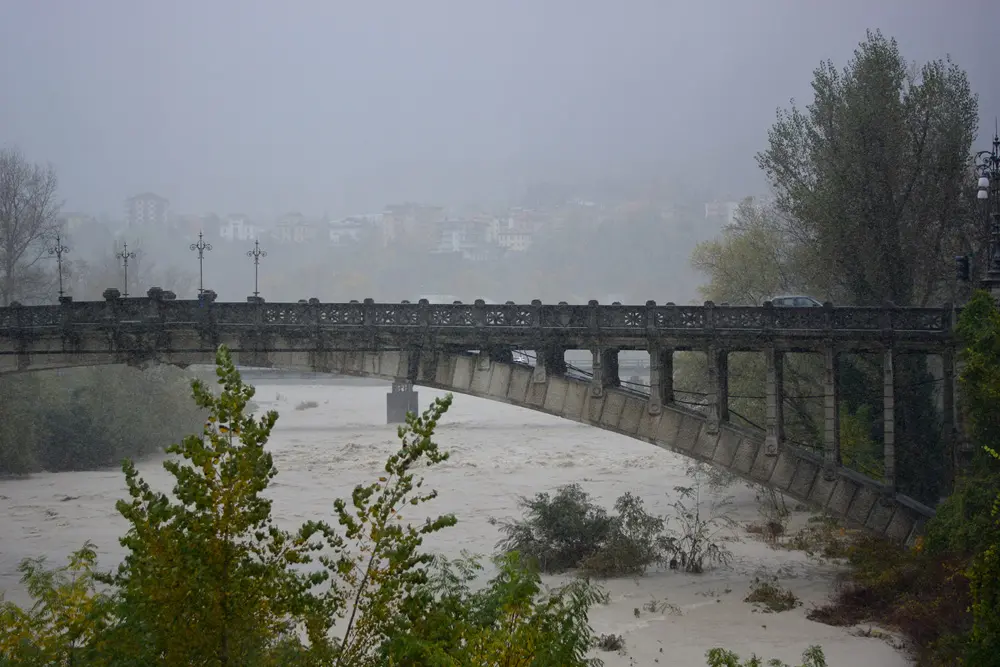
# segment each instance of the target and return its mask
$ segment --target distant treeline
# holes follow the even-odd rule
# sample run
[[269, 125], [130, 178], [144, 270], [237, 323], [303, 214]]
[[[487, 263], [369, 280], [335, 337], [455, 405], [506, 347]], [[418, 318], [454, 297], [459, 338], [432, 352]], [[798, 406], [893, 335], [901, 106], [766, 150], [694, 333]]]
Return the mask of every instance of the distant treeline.
[[101, 367], [0, 375], [0, 474], [91, 469], [119, 465], [123, 458], [137, 458], [159, 451], [188, 434], [201, 432], [204, 416], [190, 399], [190, 380], [186, 373], [174, 367], [155, 367], [145, 370], [123, 367]]

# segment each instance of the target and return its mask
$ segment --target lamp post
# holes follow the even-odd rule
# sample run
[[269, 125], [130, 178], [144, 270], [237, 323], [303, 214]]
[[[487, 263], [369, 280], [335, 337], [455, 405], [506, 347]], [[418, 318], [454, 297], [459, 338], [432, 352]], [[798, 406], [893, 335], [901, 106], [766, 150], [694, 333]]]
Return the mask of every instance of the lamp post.
[[115, 256], [123, 260], [124, 270], [124, 283], [123, 298], [128, 298], [128, 264], [130, 259], [134, 259], [136, 256], [136, 252], [129, 252], [127, 248], [127, 242], [123, 244], [123, 250]]
[[266, 251], [260, 250], [259, 241], [255, 239], [254, 248], [253, 250], [247, 252], [247, 256], [253, 258], [254, 264], [255, 288], [253, 294], [255, 299], [259, 297], [258, 284], [258, 270], [260, 258], [268, 256], [267, 255]]
[[204, 293], [203, 282], [203, 262], [204, 252], [213, 250], [211, 244], [203, 241], [203, 234], [200, 230], [198, 238], [198, 242], [190, 245], [190, 250], [193, 251], [197, 250], [198, 254], [199, 268], [199, 298]]
[[995, 133], [991, 151], [979, 151], [976, 155], [976, 169], [979, 175], [977, 197], [982, 207], [984, 216], [989, 223], [989, 242], [985, 276], [981, 282], [982, 287], [988, 290], [996, 298], [1000, 297], [1000, 133]]
[[58, 233], [55, 240], [55, 246], [48, 249], [49, 255], [55, 255], [57, 260], [58, 281], [59, 291], [58, 289], [59, 302], [62, 303], [64, 296], [63, 282], [62, 265], [62, 255], [68, 253], [70, 249], [61, 243], [61, 237]]

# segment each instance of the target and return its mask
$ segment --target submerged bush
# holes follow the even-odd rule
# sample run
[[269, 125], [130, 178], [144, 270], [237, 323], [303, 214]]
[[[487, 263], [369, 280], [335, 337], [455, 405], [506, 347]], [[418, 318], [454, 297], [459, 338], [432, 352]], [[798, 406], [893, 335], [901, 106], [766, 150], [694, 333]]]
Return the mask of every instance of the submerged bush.
[[[763, 667], [765, 663], [755, 655], [741, 662], [739, 656], [733, 652], [718, 647], [707, 651], [708, 667]], [[803, 662], [797, 667], [826, 667], [827, 663], [822, 649], [818, 646], [810, 646], [802, 655]], [[771, 659], [765, 664], [769, 667], [790, 667], [778, 659]]]
[[519, 505], [524, 509], [524, 518], [517, 521], [490, 520], [491, 524], [499, 526], [504, 537], [496, 544], [500, 553], [517, 552], [536, 563], [542, 572], [557, 573], [579, 568], [586, 574], [603, 577], [643, 574], [649, 567], [668, 558], [673, 551], [674, 542], [665, 531], [665, 519], [647, 514], [641, 499], [628, 492], [619, 498], [615, 505], [616, 515], [611, 515], [591, 500], [590, 496], [577, 484], [562, 486], [551, 496], [547, 493], [539, 493], [533, 498], [519, 498]]
[[[669, 519], [648, 514], [641, 499], [628, 492], [617, 499], [614, 515], [609, 515], [576, 483], [557, 488], [554, 495], [539, 493], [532, 498], [520, 497], [519, 504], [524, 511], [523, 518], [515, 521], [490, 519], [491, 524], [498, 526], [503, 536], [496, 545], [500, 553], [516, 552], [534, 561], [544, 573], [558, 573], [577, 568], [583, 574], [597, 577], [634, 576], [644, 574], [651, 566], [669, 562], [671, 568], [698, 574], [713, 564], [728, 565], [733, 555], [725, 545], [737, 523], [730, 516], [732, 499], [727, 497], [716, 501], [707, 509], [702, 506], [699, 480], [694, 487], [674, 487], [678, 497], [673, 504], [675, 516]], [[676, 531], [668, 527], [670, 522], [677, 524]]]

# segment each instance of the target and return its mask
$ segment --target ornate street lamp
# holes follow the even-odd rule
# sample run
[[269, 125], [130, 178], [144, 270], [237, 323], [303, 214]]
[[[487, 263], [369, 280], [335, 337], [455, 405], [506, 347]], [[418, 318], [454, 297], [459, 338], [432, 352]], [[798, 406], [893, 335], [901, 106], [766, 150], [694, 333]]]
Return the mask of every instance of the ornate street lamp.
[[213, 250], [211, 244], [203, 241], [203, 233], [199, 231], [198, 242], [190, 245], [190, 250], [193, 251], [197, 250], [198, 254], [199, 268], [199, 297], [204, 293], [203, 282], [203, 262], [204, 252]]
[[259, 241], [255, 239], [254, 248], [253, 250], [247, 252], [247, 256], [253, 258], [255, 269], [254, 268], [255, 282], [255, 287], [253, 295], [255, 299], [259, 297], [258, 284], [258, 270], [260, 258], [268, 256], [267, 255], [266, 251], [260, 250]]
[[127, 249], [127, 243], [123, 243], [123, 249], [120, 253], [116, 253], [116, 257], [123, 260], [124, 270], [124, 283], [123, 298], [128, 298], [128, 264], [130, 259], [134, 259], [136, 256], [136, 252], [129, 252]]
[[989, 224], [989, 243], [985, 277], [980, 284], [995, 296], [1000, 296], [1000, 135], [995, 133], [991, 151], [981, 151], [976, 154], [976, 169], [979, 175], [977, 197], [982, 207], [984, 215]]
[[59, 290], [58, 289], [59, 302], [62, 303], [64, 296], [63, 282], [62, 259], [63, 254], [67, 254], [70, 249], [61, 243], [61, 236], [57, 234], [55, 241], [55, 246], [48, 249], [49, 255], [55, 255], [57, 259], [58, 280]]

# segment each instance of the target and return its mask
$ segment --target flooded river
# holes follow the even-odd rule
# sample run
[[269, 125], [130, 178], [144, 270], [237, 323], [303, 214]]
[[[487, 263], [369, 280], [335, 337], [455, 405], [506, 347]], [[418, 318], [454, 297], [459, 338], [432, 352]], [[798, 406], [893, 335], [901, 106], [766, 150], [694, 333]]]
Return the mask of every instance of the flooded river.
[[[883, 640], [853, 636], [849, 629], [828, 627], [805, 619], [806, 609], [825, 600], [833, 584], [834, 570], [799, 553], [774, 550], [744, 534], [732, 547], [736, 557], [733, 567], [696, 576], [670, 571], [606, 582], [612, 602], [593, 611], [592, 624], [597, 632], [625, 635], [627, 655], [601, 654], [607, 665], [705, 665], [704, 652], [712, 646], [726, 646], [747, 656], [752, 651], [796, 664], [802, 650], [812, 643], [824, 646], [830, 667], [861, 665], [873, 667], [908, 665], [907, 661]], [[454, 557], [464, 550], [482, 554], [492, 551], [499, 534], [487, 519], [517, 515], [517, 498], [576, 481], [608, 506], [626, 490], [641, 495], [650, 511], [669, 515], [672, 487], [690, 484], [684, 458], [630, 438], [509, 405], [458, 395], [439, 430], [438, 442], [452, 453], [450, 460], [428, 471], [427, 482], [441, 493], [430, 509], [437, 513], [454, 512], [460, 523], [435, 536], [427, 547]], [[278, 522], [290, 527], [308, 519], [331, 519], [333, 499], [348, 496], [354, 485], [377, 476], [388, 454], [396, 448], [395, 427], [385, 425], [385, 384], [306, 381], [259, 381], [257, 400], [260, 409], [276, 409], [281, 414], [270, 443], [279, 472], [270, 492]], [[22, 602], [26, 599], [15, 568], [23, 557], [44, 555], [57, 564], [89, 538], [97, 544], [102, 566], [111, 567], [123, 556], [117, 540], [125, 527], [113, 504], [126, 493], [122, 474], [113, 470], [35, 475], [27, 479], [0, 480], [0, 587], [7, 599]], [[754, 574], [776, 572], [804, 601], [802, 608], [779, 614], [757, 614], [743, 600]], [[141, 474], [156, 488], [169, 491], [172, 479], [154, 459], [139, 463]], [[745, 522], [758, 518], [752, 492], [742, 487], [734, 487], [739, 518]], [[679, 606], [681, 613], [634, 611], [653, 599]], [[421, 407], [440, 394], [420, 388]], [[303, 401], [316, 401], [316, 408], [295, 410]]]

